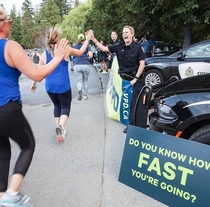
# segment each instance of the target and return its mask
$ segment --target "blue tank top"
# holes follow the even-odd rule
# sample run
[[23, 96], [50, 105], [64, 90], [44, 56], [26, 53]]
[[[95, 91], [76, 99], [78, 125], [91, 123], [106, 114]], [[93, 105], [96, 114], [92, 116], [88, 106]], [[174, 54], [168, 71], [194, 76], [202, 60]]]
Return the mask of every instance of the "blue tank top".
[[4, 53], [5, 47], [7, 40], [5, 39], [0, 39], [0, 106], [2, 106], [6, 104], [10, 101], [18, 101], [21, 105], [21, 99], [19, 87], [19, 83], [18, 83], [21, 72], [15, 68], [13, 68], [8, 65], [7, 64], [5, 60]]
[[[63, 93], [69, 90], [71, 86], [70, 85], [70, 81], [68, 69], [68, 61], [62, 60], [60, 63], [52, 73], [48, 75], [45, 79], [45, 87], [47, 92], [56, 93]], [[47, 63], [51, 61], [52, 59], [51, 55], [47, 49], [46, 52], [46, 61]]]

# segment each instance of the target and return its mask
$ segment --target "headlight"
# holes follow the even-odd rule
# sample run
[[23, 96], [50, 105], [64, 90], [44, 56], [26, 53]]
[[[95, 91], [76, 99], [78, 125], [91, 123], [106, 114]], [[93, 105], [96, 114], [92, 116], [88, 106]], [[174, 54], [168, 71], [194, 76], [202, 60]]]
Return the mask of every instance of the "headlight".
[[177, 118], [177, 116], [175, 112], [168, 106], [160, 103], [157, 103], [157, 112], [161, 118], [166, 119], [172, 120]]

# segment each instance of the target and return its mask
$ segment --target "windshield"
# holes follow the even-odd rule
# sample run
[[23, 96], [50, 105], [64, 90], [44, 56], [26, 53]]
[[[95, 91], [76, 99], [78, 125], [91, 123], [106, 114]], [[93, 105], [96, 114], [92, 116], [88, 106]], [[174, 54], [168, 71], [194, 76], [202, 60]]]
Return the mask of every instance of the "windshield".
[[206, 43], [202, 43], [198, 45], [190, 47], [186, 52], [185, 56], [189, 57], [190, 58], [208, 57], [210, 57], [210, 43], [208, 42], [204, 42]]
[[183, 57], [190, 58], [198, 58], [203, 57], [201, 58], [205, 57], [210, 58], [210, 41], [205, 41], [207, 42], [202, 42], [198, 44], [189, 46], [190, 47], [186, 47], [186, 48], [171, 55], [170, 56], [170, 57], [177, 58], [180, 53], [181, 53], [185, 56]]

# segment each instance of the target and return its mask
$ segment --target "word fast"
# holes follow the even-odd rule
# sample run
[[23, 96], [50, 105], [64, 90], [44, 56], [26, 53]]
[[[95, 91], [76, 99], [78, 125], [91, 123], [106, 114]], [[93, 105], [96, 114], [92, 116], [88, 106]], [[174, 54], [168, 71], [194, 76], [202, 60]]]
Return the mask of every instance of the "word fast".
[[139, 169], [140, 167], [141, 169], [143, 165], [147, 165], [148, 166], [147, 171], [149, 172], [154, 171], [158, 174], [157, 175], [161, 176], [163, 175], [166, 179], [170, 180], [174, 180], [176, 177], [176, 170], [181, 171], [181, 177], [180, 184], [185, 186], [186, 184], [188, 174], [194, 175], [193, 174], [193, 170], [180, 166], [176, 167], [176, 165], [171, 162], [165, 162], [163, 166], [164, 171], [161, 174], [161, 169], [160, 162], [159, 158], [155, 157], [153, 159], [149, 165], [149, 163], [148, 161], [150, 157], [148, 154], [140, 152], [138, 164]]

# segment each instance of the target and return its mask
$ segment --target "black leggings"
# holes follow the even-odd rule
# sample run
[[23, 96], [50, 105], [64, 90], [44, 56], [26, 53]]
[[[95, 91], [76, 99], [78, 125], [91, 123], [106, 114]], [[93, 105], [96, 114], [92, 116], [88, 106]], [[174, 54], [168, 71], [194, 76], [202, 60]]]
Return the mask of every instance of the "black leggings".
[[71, 107], [72, 96], [72, 92], [70, 88], [69, 90], [63, 93], [59, 94], [55, 93], [47, 92], [54, 105], [54, 117], [56, 118], [62, 116], [60, 115], [65, 115], [69, 116]]
[[15, 165], [13, 174], [20, 174], [25, 176], [31, 163], [31, 162], [35, 148], [35, 142], [33, 134], [29, 124], [24, 115], [22, 111], [22, 106], [17, 102], [10, 102], [5, 105], [0, 107], [0, 192], [3, 192], [7, 190], [9, 172], [11, 155], [11, 147], [9, 138], [15, 141], [20, 147], [21, 151]]

